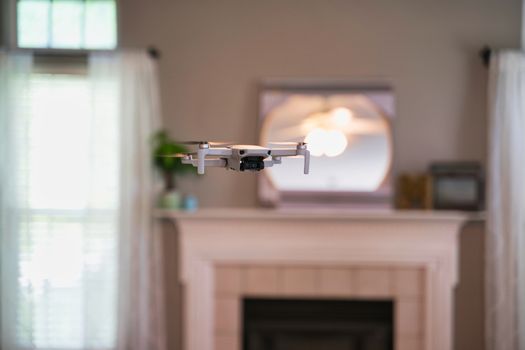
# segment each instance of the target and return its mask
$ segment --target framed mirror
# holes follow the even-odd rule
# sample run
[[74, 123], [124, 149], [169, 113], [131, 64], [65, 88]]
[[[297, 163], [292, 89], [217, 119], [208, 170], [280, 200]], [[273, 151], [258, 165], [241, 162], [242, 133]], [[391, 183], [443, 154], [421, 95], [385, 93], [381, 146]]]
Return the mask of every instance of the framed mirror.
[[276, 206], [329, 205], [360, 207], [390, 207], [392, 191], [392, 175], [393, 153], [392, 127], [395, 111], [394, 95], [390, 87], [382, 85], [357, 85], [343, 82], [279, 81], [265, 81], [260, 92], [259, 107], [260, 129], [260, 145], [277, 147], [271, 142], [291, 142], [306, 141], [311, 154], [310, 175], [302, 175], [302, 159], [285, 159], [286, 166], [268, 168], [264, 170], [259, 179], [259, 198], [263, 203]]

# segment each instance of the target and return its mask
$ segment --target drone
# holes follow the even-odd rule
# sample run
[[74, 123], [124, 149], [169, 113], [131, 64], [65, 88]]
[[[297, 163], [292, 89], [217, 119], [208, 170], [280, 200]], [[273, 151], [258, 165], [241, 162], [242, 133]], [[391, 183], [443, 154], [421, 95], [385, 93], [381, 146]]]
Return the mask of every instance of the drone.
[[310, 153], [305, 142], [278, 142], [270, 144], [294, 146], [292, 147], [270, 148], [253, 145], [240, 145], [216, 142], [200, 141], [189, 141], [182, 144], [197, 146], [197, 150], [192, 152], [166, 156], [181, 158], [182, 164], [190, 164], [197, 168], [197, 174], [205, 174], [205, 167], [220, 167], [242, 172], [247, 171], [260, 171], [264, 169], [281, 163], [283, 157], [289, 157], [302, 156], [304, 159], [304, 174], [309, 174]]

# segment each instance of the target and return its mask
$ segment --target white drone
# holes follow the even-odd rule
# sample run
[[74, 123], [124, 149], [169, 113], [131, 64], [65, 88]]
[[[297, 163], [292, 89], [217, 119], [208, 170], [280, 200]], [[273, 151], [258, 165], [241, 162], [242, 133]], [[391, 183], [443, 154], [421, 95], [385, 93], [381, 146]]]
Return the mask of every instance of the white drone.
[[259, 171], [265, 168], [271, 167], [275, 164], [281, 164], [282, 157], [304, 156], [304, 174], [308, 174], [309, 170], [310, 153], [307, 148], [306, 143], [302, 142], [292, 143], [273, 143], [283, 145], [293, 145], [293, 148], [269, 148], [253, 145], [239, 145], [202, 141], [192, 141], [183, 143], [189, 145], [198, 146], [196, 152], [192, 152], [181, 154], [169, 155], [172, 157], [180, 157], [183, 164], [190, 164], [197, 168], [198, 174], [204, 174], [206, 167], [221, 167], [237, 171]]

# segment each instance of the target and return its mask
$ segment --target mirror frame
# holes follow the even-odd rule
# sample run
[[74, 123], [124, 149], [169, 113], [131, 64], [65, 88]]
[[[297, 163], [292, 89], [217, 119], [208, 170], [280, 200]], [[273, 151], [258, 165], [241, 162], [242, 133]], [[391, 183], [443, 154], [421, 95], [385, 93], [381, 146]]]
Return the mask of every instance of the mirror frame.
[[[276, 188], [267, 171], [262, 171], [258, 176], [258, 194], [259, 202], [264, 206], [284, 208], [316, 207], [331, 208], [380, 209], [389, 209], [393, 207], [393, 193], [394, 151], [394, 128], [393, 123], [396, 113], [394, 100], [393, 115], [384, 114], [390, 130], [388, 135], [391, 155], [389, 167], [382, 186], [375, 191], [340, 191], [336, 192], [326, 191], [282, 191]], [[390, 84], [379, 82], [348, 80], [291, 79], [265, 79], [259, 84], [258, 95], [258, 130], [259, 144], [263, 144], [263, 136], [265, 117], [262, 102], [263, 94], [270, 90], [275, 91], [320, 94], [339, 93], [343, 92], [348, 93], [356, 92], [363, 93], [377, 91], [387, 91], [395, 93]]]

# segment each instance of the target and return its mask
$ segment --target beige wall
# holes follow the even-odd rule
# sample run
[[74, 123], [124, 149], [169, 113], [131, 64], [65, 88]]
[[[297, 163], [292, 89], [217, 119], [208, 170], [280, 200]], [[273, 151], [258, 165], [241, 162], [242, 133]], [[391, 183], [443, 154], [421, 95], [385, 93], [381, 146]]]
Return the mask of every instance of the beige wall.
[[[396, 92], [398, 117], [395, 123], [395, 166], [398, 171], [424, 170], [431, 160], [484, 160], [486, 124], [486, 70], [480, 63], [477, 52], [485, 43], [495, 48], [519, 47], [521, 0], [222, 0], [121, 0], [121, 44], [126, 47], [156, 46], [162, 53], [160, 64], [161, 82], [166, 125], [178, 139], [205, 139], [257, 143], [257, 84], [263, 77], [296, 77], [370, 79], [390, 82]], [[464, 229], [461, 242], [461, 279], [456, 295], [456, 349], [483, 349], [483, 228], [475, 225]], [[184, 186], [198, 194], [203, 206], [256, 206], [256, 176], [211, 169], [206, 176], [186, 181]], [[174, 283], [169, 288], [169, 320], [172, 331], [169, 344], [177, 344], [179, 319], [176, 287]], [[167, 241], [168, 280], [175, 282], [176, 258], [172, 254], [175, 242], [169, 234], [171, 244]]]
[[[397, 97], [398, 117], [395, 124], [395, 167], [403, 171], [425, 169], [430, 160], [483, 159], [485, 154], [485, 107], [486, 71], [480, 63], [477, 52], [485, 43], [495, 47], [517, 47], [520, 40], [520, 0], [267, 0], [261, 1], [239, 0], [121, 0], [121, 42], [123, 46], [144, 47], [152, 44], [161, 50], [160, 71], [166, 124], [175, 136], [181, 139], [204, 139], [246, 142], [257, 142], [257, 82], [266, 77], [372, 78], [392, 82]], [[204, 206], [251, 206], [257, 204], [255, 174], [235, 174], [214, 168], [209, 175], [191, 182]]]

